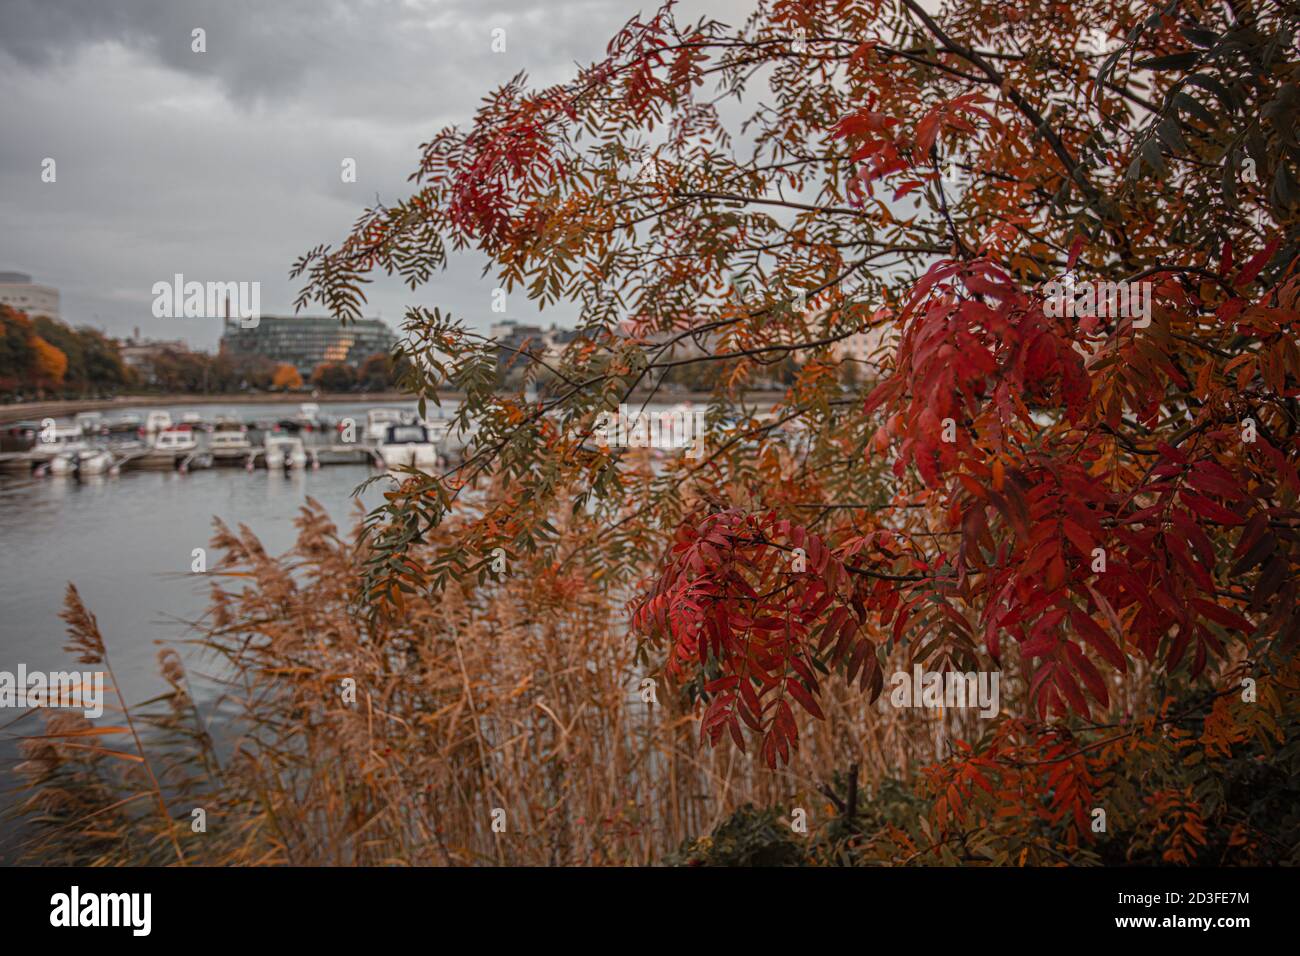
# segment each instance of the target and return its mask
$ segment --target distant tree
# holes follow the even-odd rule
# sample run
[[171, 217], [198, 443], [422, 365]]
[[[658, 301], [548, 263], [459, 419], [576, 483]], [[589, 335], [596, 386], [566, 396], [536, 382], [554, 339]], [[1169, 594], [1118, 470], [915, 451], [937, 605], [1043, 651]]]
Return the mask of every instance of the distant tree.
[[235, 359], [235, 365], [239, 372], [241, 384], [253, 389], [262, 390], [267, 390], [273, 387], [274, 377], [278, 367], [274, 362], [262, 356], [246, 356]]
[[239, 390], [241, 379], [239, 370], [233, 356], [221, 352], [221, 354], [204, 356], [207, 368], [208, 392], [213, 393], [225, 393]]
[[316, 366], [311, 375], [312, 384], [326, 391], [334, 392], [351, 391], [355, 386], [358, 378], [356, 370], [346, 363], [332, 362], [325, 362]]
[[210, 384], [209, 357], [204, 354], [170, 349], [163, 349], [153, 357], [153, 382], [160, 389], [167, 392], [204, 392]]
[[302, 388], [303, 384], [302, 378], [295, 367], [286, 363], [277, 364], [270, 386], [275, 389], [286, 390], [296, 390]]
[[115, 342], [97, 330], [87, 327], [81, 327], [77, 333], [80, 338], [84, 373], [87, 386], [96, 392], [116, 391], [128, 382], [128, 371], [122, 360], [118, 347]]
[[395, 382], [392, 357], [385, 353], [376, 353], [369, 356], [362, 361], [357, 373], [357, 382], [363, 388], [369, 390], [383, 390], [392, 386]]
[[46, 316], [39, 316], [31, 321], [31, 327], [36, 335], [66, 355], [66, 369], [61, 383], [65, 394], [81, 395], [114, 390], [124, 384], [128, 377], [116, 345], [97, 330], [87, 327], [75, 329], [64, 323]]
[[33, 336], [32, 342], [35, 349], [34, 384], [41, 389], [56, 388], [63, 383], [68, 364], [68, 359], [64, 352], [39, 336]]
[[0, 393], [10, 394], [18, 392], [30, 378], [36, 359], [36, 350], [33, 340], [34, 334], [26, 314], [0, 305]]
[[46, 316], [37, 316], [32, 319], [32, 326], [37, 336], [61, 352], [65, 357], [65, 370], [58, 383], [68, 392], [79, 392], [84, 389], [86, 381], [85, 367], [82, 342], [79, 335], [70, 327], [64, 323]]

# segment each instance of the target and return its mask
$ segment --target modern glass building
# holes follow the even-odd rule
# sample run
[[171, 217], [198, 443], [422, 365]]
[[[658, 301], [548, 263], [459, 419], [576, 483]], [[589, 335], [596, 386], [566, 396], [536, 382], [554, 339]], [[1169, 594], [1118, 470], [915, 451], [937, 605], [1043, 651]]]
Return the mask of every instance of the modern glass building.
[[286, 317], [262, 316], [255, 327], [243, 328], [237, 318], [226, 321], [221, 340], [221, 351], [226, 354], [263, 356], [275, 362], [292, 364], [306, 377], [321, 362], [341, 362], [357, 366], [370, 355], [390, 352], [396, 340], [395, 335], [381, 320], [365, 319], [345, 325], [335, 318], [299, 316]]

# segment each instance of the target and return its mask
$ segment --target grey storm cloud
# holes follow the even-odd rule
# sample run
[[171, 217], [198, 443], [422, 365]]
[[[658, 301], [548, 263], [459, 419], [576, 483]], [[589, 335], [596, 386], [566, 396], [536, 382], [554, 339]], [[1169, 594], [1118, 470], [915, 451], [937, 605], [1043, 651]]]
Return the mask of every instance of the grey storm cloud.
[[[585, 32], [577, 28], [587, 15], [616, 6], [607, 2], [538, 2], [462, 0], [185, 0], [7, 0], [0, 8], [0, 49], [27, 67], [46, 67], [73, 56], [84, 46], [107, 41], [140, 52], [175, 70], [217, 80], [238, 103], [278, 97], [315, 87], [328, 89], [371, 84], [387, 76], [401, 82], [394, 65], [419, 66], [425, 75], [445, 75], [440, 67], [455, 69], [476, 38], [484, 59], [489, 51], [484, 39], [484, 26], [518, 26], [526, 32], [515, 39], [533, 46], [542, 64], [556, 56], [594, 56], [598, 51], [584, 49]], [[191, 50], [192, 31], [198, 27], [206, 31], [207, 53], [196, 57]], [[438, 39], [456, 42], [456, 47], [438, 50]], [[417, 101], [407, 96], [394, 102], [411, 106]], [[370, 101], [371, 110], [384, 105]]]
[[[536, 86], [565, 81], [576, 67], [601, 58], [609, 38], [636, 12], [658, 6], [648, 0], [0, 0], [0, 231], [0, 270], [20, 270], [60, 289], [64, 321], [99, 326], [119, 336], [139, 327], [144, 335], [187, 339], [197, 347], [214, 347], [220, 328], [209, 320], [155, 320], [150, 311], [152, 285], [179, 272], [199, 281], [260, 280], [264, 314], [289, 313], [300, 284], [287, 278], [291, 262], [313, 245], [340, 240], [365, 205], [406, 196], [422, 143], [445, 125], [468, 123], [484, 95], [522, 70]], [[484, 327], [490, 321], [491, 277], [481, 277], [483, 260], [468, 254], [416, 294], [384, 276], [367, 288], [368, 312], [396, 325], [407, 305], [438, 305]], [[679, 18], [708, 13], [736, 23], [748, 12], [753, 0], [692, 0]], [[536, 319], [536, 307], [512, 295], [510, 317]], [[356, 159], [358, 182], [342, 183], [339, 173], [343, 158]], [[490, 36], [497, 26], [507, 29], [507, 53], [493, 53]], [[56, 159], [57, 183], [41, 182], [41, 162]], [[191, 50], [193, 29], [205, 30], [206, 53]]]

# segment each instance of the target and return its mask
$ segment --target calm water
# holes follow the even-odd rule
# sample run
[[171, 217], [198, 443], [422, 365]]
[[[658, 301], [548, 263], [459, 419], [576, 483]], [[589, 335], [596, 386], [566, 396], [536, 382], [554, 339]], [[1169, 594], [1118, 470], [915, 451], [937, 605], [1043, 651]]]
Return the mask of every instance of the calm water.
[[[170, 471], [127, 471], [118, 477], [94, 476], [79, 482], [67, 477], [26, 478], [0, 474], [0, 670], [14, 671], [20, 661], [30, 669], [59, 670], [73, 663], [63, 650], [64, 626], [58, 616], [68, 581], [74, 583], [98, 622], [127, 699], [142, 700], [162, 686], [155, 669], [156, 641], [185, 637], [184, 621], [198, 617], [206, 606], [210, 580], [190, 572], [193, 548], [208, 547], [214, 515], [236, 529], [241, 522], [251, 527], [272, 555], [288, 550], [297, 534], [292, 522], [308, 494], [323, 504], [335, 520], [346, 527], [356, 506], [352, 493], [374, 471], [366, 465], [336, 465], [284, 474], [278, 471], [213, 468], [182, 474]], [[365, 504], [370, 507], [382, 500], [382, 483], [366, 490]], [[216, 552], [208, 552], [209, 566], [217, 560]]]
[[[247, 524], [271, 555], [289, 550], [297, 534], [293, 522], [308, 495], [320, 502], [344, 531], [350, 529], [358, 504], [353, 491], [376, 472], [367, 464], [347, 464], [290, 472], [232, 467], [204, 469], [183, 474], [172, 471], [128, 470], [117, 476], [36, 478], [0, 472], [0, 671], [62, 671], [82, 668], [64, 649], [67, 634], [59, 616], [68, 582], [74, 583], [97, 621], [127, 701], [143, 702], [166, 688], [155, 663], [160, 644], [190, 637], [185, 621], [197, 619], [207, 607], [210, 579], [190, 572], [193, 548], [209, 546], [214, 515], [234, 529]], [[296, 415], [294, 405], [251, 405], [231, 407], [169, 406], [174, 422], [190, 409], [209, 417], [228, 412], [248, 420]], [[19, 756], [13, 734], [39, 732], [40, 724], [30, 720], [0, 733], [0, 807], [16, 779], [10, 770]], [[13, 825], [0, 821], [0, 863], [7, 863], [19, 834]], [[355, 414], [363, 426], [366, 406], [322, 404], [323, 415], [333, 419]], [[382, 502], [383, 481], [369, 487], [360, 501], [368, 508]], [[199, 672], [213, 667], [189, 648], [178, 648]], [[196, 678], [195, 691], [201, 698], [215, 696], [215, 691]], [[0, 726], [21, 712], [0, 708]], [[209, 567], [220, 555], [208, 549]]]
[[[14, 671], [19, 662], [40, 670], [65, 669], [74, 663], [64, 651], [64, 624], [58, 617], [67, 583], [75, 583], [89, 609], [96, 615], [116, 671], [129, 700], [144, 700], [162, 687], [154, 666], [159, 641], [186, 637], [184, 621], [196, 618], [207, 607], [208, 579], [190, 572], [193, 548], [209, 546], [214, 515], [233, 528], [246, 523], [273, 555], [289, 549], [296, 535], [293, 521], [308, 495], [320, 502], [341, 526], [349, 528], [357, 502], [352, 492], [375, 471], [360, 463], [282, 472], [225, 467], [178, 472], [128, 469], [118, 476], [36, 478], [0, 473], [0, 670]], [[295, 416], [298, 407], [286, 404], [230, 406], [165, 406], [176, 422], [188, 410], [211, 418], [224, 412], [248, 420]], [[352, 415], [363, 425], [367, 405], [322, 404], [322, 414], [333, 419]], [[382, 501], [383, 482], [367, 488], [362, 504], [369, 508]], [[143, 416], [145, 407], [128, 410]], [[209, 552], [209, 566], [218, 556]]]

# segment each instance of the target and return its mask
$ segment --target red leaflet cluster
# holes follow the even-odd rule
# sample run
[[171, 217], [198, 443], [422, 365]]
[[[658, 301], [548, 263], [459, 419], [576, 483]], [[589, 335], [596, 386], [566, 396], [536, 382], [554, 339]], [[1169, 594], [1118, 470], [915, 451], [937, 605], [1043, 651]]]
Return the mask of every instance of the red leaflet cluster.
[[[818, 675], [841, 663], [875, 695], [883, 680], [866, 624], [884, 648], [911, 642], [914, 660], [969, 669], [978, 643], [999, 663], [1008, 638], [1016, 647], [1038, 718], [1110, 706], [1112, 672], [1126, 672], [1133, 653], [1169, 671], [1186, 663], [1194, 680], [1240, 636], [1295, 633], [1297, 593], [1293, 556], [1300, 547], [1300, 512], [1288, 505], [1300, 494], [1293, 436], [1282, 439], [1255, 420], [1233, 421], [1241, 400], [1206, 387], [1197, 418], [1170, 441], [1121, 439], [1126, 405], [1153, 429], [1161, 425], [1162, 390], [1169, 382], [1190, 389], [1193, 377], [1169, 363], [1144, 365], [1151, 348], [1130, 338], [1088, 371], [1085, 335], [1046, 315], [1041, 297], [1025, 295], [991, 262], [941, 262], [928, 272], [897, 316], [903, 331], [893, 372], [872, 391], [865, 408], [886, 418], [872, 444], [879, 453], [897, 445], [896, 476], [913, 464], [955, 538], [953, 549], [936, 552], [932, 535], [913, 541], [902, 527], [850, 535], [836, 547], [777, 516], [726, 512], [680, 528], [667, 567], [635, 618], [638, 628], [672, 638], [670, 673], [700, 675], [709, 695], [702, 732], [716, 743], [726, 731], [740, 743], [740, 721], [763, 733], [765, 760], [785, 759], [796, 734], [787, 696], [817, 716]], [[1265, 343], [1256, 356], [1234, 360], [1242, 391], [1257, 373], [1279, 396], [1298, 391], [1300, 356], [1289, 333], [1293, 310], [1245, 305], [1233, 314]], [[1166, 308], [1195, 307], [1173, 282], [1164, 281]], [[806, 568], [789, 561], [794, 548], [806, 548]]]
[[[1093, 588], [1098, 549], [1106, 540], [1098, 498], [1108, 494], [1103, 484], [1087, 474], [1086, 461], [1042, 461], [1025, 471], [1014, 471], [986, 486], [964, 475], [956, 506], [962, 532], [958, 568], [973, 603], [982, 604], [981, 623], [986, 648], [994, 659], [1001, 659], [1003, 634], [1013, 636], [1031, 679], [1030, 694], [1044, 715], [1049, 708], [1064, 710], [1064, 701], [1080, 712], [1089, 711], [1079, 683], [1103, 706], [1110, 701], [1104, 680], [1082, 647], [1089, 647], [1119, 671], [1127, 669], [1121, 639], [1095, 623], [1093, 615], [1114, 609]], [[985, 600], [974, 599], [982, 592]]]
[[[861, 164], [856, 175], [849, 185], [850, 201], [861, 206], [863, 194], [874, 195], [874, 182], [894, 173], [910, 170], [916, 178], [905, 179], [893, 194], [895, 201], [922, 186], [925, 180], [936, 178], [937, 173], [920, 169], [929, 162], [940, 133], [945, 130], [961, 136], [977, 132], [973, 119], [982, 117], [995, 135], [1004, 128], [998, 118], [981, 107], [990, 99], [978, 93], [968, 93], [933, 105], [909, 133], [896, 135], [890, 131], [899, 124], [899, 119], [874, 110], [873, 96], [868, 98], [868, 106], [840, 120], [835, 127], [835, 137], [849, 139], [857, 145], [849, 158], [852, 163]], [[876, 45], [872, 41], [864, 44], [854, 56], [859, 59]]]
[[667, 638], [671, 645], [667, 671], [676, 682], [700, 677], [707, 700], [700, 734], [716, 744], [726, 732], [744, 750], [743, 722], [762, 737], [761, 755], [769, 767], [788, 760], [798, 737], [791, 700], [818, 719], [824, 717], [816, 699], [820, 675], [843, 663], [850, 682], [856, 677], [875, 697], [884, 682], [873, 644], [860, 630], [866, 613], [851, 584], [849, 573], [820, 537], [771, 513], [758, 515], [729, 510], [680, 526], [664, 568], [650, 593], [633, 611], [633, 627], [643, 634]]
[[1027, 815], [1050, 826], [1066, 826], [1071, 844], [1091, 839], [1091, 813], [1098, 803], [1094, 796], [1101, 787], [1103, 759], [1080, 749], [1079, 743], [1064, 732], [1036, 728], [1021, 718], [1004, 721], [978, 751], [965, 741], [954, 741], [952, 756], [924, 770], [927, 790], [935, 799], [932, 814], [938, 836], [971, 828], [998, 817]]
[[504, 239], [513, 216], [532, 186], [552, 178], [556, 171], [552, 160], [549, 124], [557, 105], [544, 98], [529, 98], [516, 103], [512, 99], [513, 87], [505, 87], [493, 107], [501, 111], [501, 119], [495, 123], [481, 125], [461, 142], [448, 135], [448, 143], [455, 142], [457, 155], [450, 161], [446, 183], [446, 214], [451, 225], [464, 235], [494, 242]]
[[908, 168], [909, 164], [900, 151], [899, 146], [888, 132], [899, 121], [892, 117], [866, 109], [841, 120], [836, 126], [835, 136], [839, 138], [849, 137], [860, 144], [850, 157], [851, 163], [861, 164], [858, 172], [849, 185], [850, 197], [855, 204], [861, 205], [863, 193], [872, 195], [874, 181], [892, 173]]
[[1017, 422], [1030, 422], [1030, 410], [1063, 407], [1072, 420], [1080, 415], [1089, 393], [1089, 382], [1072, 332], [1060, 320], [1046, 317], [1041, 301], [1019, 292], [1004, 273], [988, 260], [944, 261], [933, 266], [920, 281], [899, 317], [904, 326], [894, 374], [881, 382], [866, 399], [867, 414], [885, 405], [897, 410], [875, 436], [875, 448], [887, 448], [892, 438], [903, 438], [894, 469], [900, 476], [909, 463], [914, 464], [927, 484], [937, 485], [942, 474], [955, 470], [961, 453], [971, 451], [975, 438], [997, 450], [1005, 444], [1003, 433]]
[[[949, 526], [960, 531], [954, 595], [979, 612], [986, 650], [999, 660], [1004, 634], [1014, 638], [1030, 677], [1030, 695], [1040, 714], [1090, 711], [1085, 693], [1106, 707], [1110, 696], [1100, 662], [1123, 672], [1131, 649], [1173, 670], [1191, 649], [1190, 675], [1196, 678], [1233, 633], [1250, 634], [1260, 627], [1242, 612], [1274, 610], [1261, 632], [1281, 630], [1295, 612], [1290, 553], [1297, 543], [1296, 511], [1275, 505], [1299, 491], [1290, 458], [1253, 425], [1222, 424], [1232, 409], [1202, 405], [1202, 420], [1170, 443], [1120, 447], [1113, 436], [1123, 425], [1118, 402], [1098, 400], [1072, 331], [1045, 317], [1041, 302], [1021, 294], [993, 267], [977, 261], [938, 263], [921, 281], [901, 314], [906, 322], [894, 372], [873, 391], [865, 407], [887, 413], [872, 445], [883, 452], [899, 439], [896, 475], [913, 463], [925, 484], [946, 493]], [[1144, 375], [1121, 380], [1128, 402], [1155, 426], [1165, 380], [1190, 388], [1188, 377], [1167, 362]], [[1279, 337], [1280, 359], [1267, 377], [1280, 393], [1289, 386], [1285, 369], [1300, 363]], [[1123, 453], [1137, 452], [1147, 470], [1140, 477], [1116, 464]], [[1224, 538], [1244, 526], [1230, 563], [1224, 560]], [[1129, 341], [1118, 354], [1141, 362], [1149, 350]], [[1260, 568], [1252, 593], [1230, 585]], [[1115, 379], [1110, 363], [1098, 363], [1097, 377]], [[1169, 281], [1169, 301], [1186, 303]], [[1255, 320], [1262, 329], [1277, 329], [1263, 315]]]

